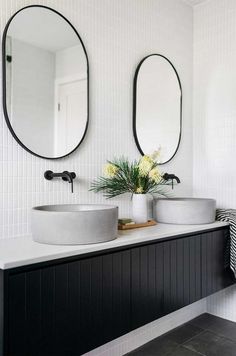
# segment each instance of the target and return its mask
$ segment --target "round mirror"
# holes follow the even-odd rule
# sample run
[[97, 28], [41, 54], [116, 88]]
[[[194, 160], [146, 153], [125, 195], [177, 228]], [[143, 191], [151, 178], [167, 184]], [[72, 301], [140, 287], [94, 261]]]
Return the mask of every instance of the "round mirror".
[[85, 48], [79, 35], [70, 22], [63, 16], [54, 10], [44, 6], [34, 5], [23, 8], [14, 14], [7, 24], [3, 36], [3, 104], [6, 121], [11, 133], [20, 145], [29, 152], [42, 158], [55, 159], [66, 156], [74, 151], [81, 143], [85, 135], [88, 124], [88, 60]]
[[178, 150], [181, 136], [182, 108], [182, 92], [180, 80], [176, 70], [171, 62], [164, 56], [157, 54], [153, 54], [144, 58], [139, 64], [136, 71], [134, 81], [134, 92], [133, 125], [134, 137], [138, 148], [141, 154], [150, 154], [160, 149], [160, 155], [161, 159], [160, 164], [166, 163], [172, 159]]

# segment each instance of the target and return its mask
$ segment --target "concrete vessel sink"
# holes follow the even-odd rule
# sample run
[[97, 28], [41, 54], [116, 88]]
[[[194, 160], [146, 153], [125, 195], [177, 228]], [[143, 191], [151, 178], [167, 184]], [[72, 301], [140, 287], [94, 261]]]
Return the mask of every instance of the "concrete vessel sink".
[[159, 199], [155, 199], [154, 204], [154, 218], [161, 223], [190, 225], [188, 224], [206, 224], [211, 223], [215, 221], [216, 202], [214, 199], [192, 198], [163, 198]]
[[32, 235], [34, 241], [47, 244], [60, 244], [64, 245], [81, 244], [88, 244], [104, 242], [115, 239], [117, 235], [118, 207], [110, 205], [82, 204], [66, 204], [64, 205], [49, 205], [34, 207], [32, 210]]

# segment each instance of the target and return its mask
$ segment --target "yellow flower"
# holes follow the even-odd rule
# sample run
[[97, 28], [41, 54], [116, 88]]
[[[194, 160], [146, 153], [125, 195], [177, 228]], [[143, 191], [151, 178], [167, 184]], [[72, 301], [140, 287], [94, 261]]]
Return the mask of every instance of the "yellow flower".
[[110, 163], [108, 163], [104, 168], [104, 173], [107, 177], [112, 178], [116, 175], [119, 170], [120, 169], [116, 166]]
[[142, 187], [138, 187], [136, 190], [137, 195], [138, 194], [142, 194], [143, 192], [143, 188]]
[[161, 146], [157, 149], [159, 150], [155, 150], [150, 156], [154, 161], [160, 161], [161, 157]]
[[152, 167], [154, 163], [153, 159], [149, 156], [145, 155], [140, 159], [139, 163], [138, 168], [139, 166], [139, 171], [141, 176], [145, 176], [148, 175], [148, 174], [152, 168]]
[[162, 177], [160, 172], [159, 171], [157, 167], [154, 168], [150, 171], [148, 175], [150, 179], [157, 183], [161, 180]]

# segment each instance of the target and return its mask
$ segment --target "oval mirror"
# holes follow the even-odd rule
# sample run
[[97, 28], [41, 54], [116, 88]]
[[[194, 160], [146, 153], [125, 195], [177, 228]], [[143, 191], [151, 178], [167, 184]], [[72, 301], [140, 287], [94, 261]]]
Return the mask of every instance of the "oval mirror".
[[172, 63], [164, 56], [157, 54], [153, 54], [144, 58], [139, 64], [135, 73], [134, 84], [133, 128], [135, 141], [139, 150], [142, 155], [149, 154], [160, 149], [160, 164], [166, 163], [172, 159], [178, 150], [181, 136], [182, 114], [182, 92], [180, 80], [177, 72]]
[[6, 121], [11, 133], [20, 145], [29, 152], [37, 156], [48, 159], [56, 159], [66, 156], [74, 151], [81, 143], [87, 130], [88, 122], [88, 60], [85, 48], [79, 35], [70, 22], [63, 16], [54, 10], [44, 6], [35, 5], [24, 8], [14, 14], [7, 24], [3, 36], [3, 104]]

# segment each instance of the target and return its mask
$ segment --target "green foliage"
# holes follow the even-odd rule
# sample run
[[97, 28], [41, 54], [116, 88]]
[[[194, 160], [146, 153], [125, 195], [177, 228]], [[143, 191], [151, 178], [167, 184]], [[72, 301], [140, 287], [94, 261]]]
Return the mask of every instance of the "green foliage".
[[[128, 159], [123, 157], [119, 159], [114, 159], [113, 161], [109, 161], [105, 168], [106, 172], [106, 177], [100, 177], [96, 180], [92, 182], [91, 186], [90, 191], [99, 192], [103, 192], [106, 198], [112, 198], [119, 195], [126, 193], [130, 193], [132, 194], [136, 193], [142, 194], [149, 193], [153, 194], [157, 193], [166, 197], [167, 193], [166, 186], [171, 184], [163, 179], [157, 168], [158, 164], [148, 156], [144, 156], [138, 161], [134, 161], [130, 163]], [[156, 178], [155, 180], [150, 177], [150, 171], [154, 169], [155, 173], [159, 174], [158, 181]], [[149, 167], [145, 175], [141, 169], [143, 164], [147, 165], [144, 167]]]

